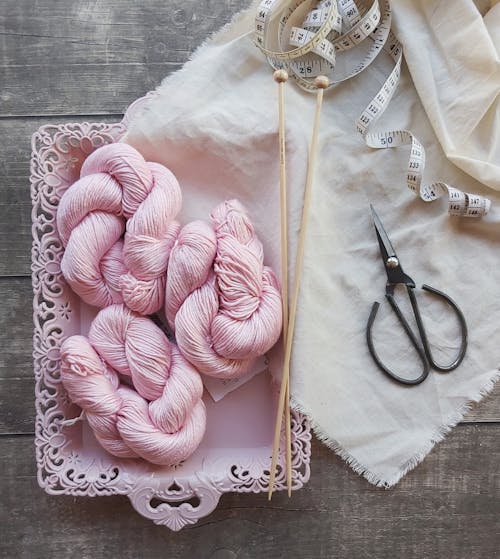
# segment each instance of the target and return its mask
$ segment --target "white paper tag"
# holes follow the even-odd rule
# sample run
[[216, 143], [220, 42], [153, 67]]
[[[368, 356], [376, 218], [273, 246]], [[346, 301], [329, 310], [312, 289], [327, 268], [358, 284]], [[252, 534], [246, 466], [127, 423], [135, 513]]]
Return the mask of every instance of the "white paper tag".
[[209, 393], [216, 403], [226, 395], [252, 379], [253, 377], [267, 369], [269, 362], [267, 354], [257, 358], [249, 372], [242, 376], [229, 379], [220, 379], [203, 375], [203, 383]]

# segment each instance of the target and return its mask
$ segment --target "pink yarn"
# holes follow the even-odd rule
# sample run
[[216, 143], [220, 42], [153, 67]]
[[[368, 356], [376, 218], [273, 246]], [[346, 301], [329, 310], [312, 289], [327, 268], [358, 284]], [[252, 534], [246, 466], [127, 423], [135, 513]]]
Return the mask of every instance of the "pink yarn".
[[[206, 420], [205, 406], [202, 400], [203, 385], [199, 374], [182, 356], [175, 345], [171, 344], [161, 330], [149, 319], [132, 312], [123, 305], [112, 305], [100, 311], [92, 323], [88, 337], [73, 336], [65, 340], [61, 348], [61, 379], [72, 400], [84, 410], [88, 422], [102, 446], [112, 454], [124, 458], [140, 457], [158, 465], [174, 465], [187, 458], [198, 446], [204, 435]], [[128, 380], [130, 387], [121, 382], [120, 378]]]
[[[195, 220], [181, 229], [175, 218], [182, 204], [179, 185], [171, 172], [161, 165], [148, 162], [131, 146], [119, 143], [105, 146], [92, 153], [83, 164], [80, 177], [61, 198], [57, 216], [58, 231], [65, 250], [61, 265], [64, 276], [75, 292], [87, 303], [103, 308], [93, 321], [88, 337], [72, 335], [61, 346], [61, 378], [70, 398], [84, 410], [88, 422], [102, 446], [114, 455], [126, 458], [142, 458], [158, 465], [174, 465], [185, 459], [197, 448], [205, 432], [206, 414], [202, 400], [203, 386], [198, 372], [228, 379], [246, 372], [255, 360], [275, 344], [281, 332], [282, 320], [281, 298], [277, 279], [271, 269], [263, 265], [263, 248], [243, 207], [236, 201], [224, 202], [211, 214], [211, 224]], [[139, 315], [157, 312], [164, 305], [169, 325], [175, 330], [178, 347], [170, 343], [164, 334], [151, 320]]]
[[123, 301], [132, 309], [142, 314], [150, 314], [162, 308], [165, 289], [165, 272], [170, 251], [180, 228], [179, 224], [174, 220], [181, 207], [181, 192], [175, 176], [165, 167], [156, 163], [146, 162], [137, 150], [123, 142], [100, 147], [86, 159], [82, 167], [79, 180], [72, 185], [61, 198], [57, 214], [57, 228], [65, 249], [61, 265], [63, 274], [74, 291], [86, 302], [97, 307], [103, 307]]
[[212, 225], [199, 221], [191, 222], [182, 229], [171, 252], [167, 272], [165, 311], [168, 322], [175, 331], [177, 343], [182, 354], [202, 373], [221, 378], [228, 378], [240, 375], [248, 370], [257, 356], [262, 355], [275, 344], [280, 335], [282, 323], [281, 297], [277, 278], [271, 269], [263, 265], [263, 248], [243, 207], [238, 201], [232, 200], [220, 204], [211, 215]]

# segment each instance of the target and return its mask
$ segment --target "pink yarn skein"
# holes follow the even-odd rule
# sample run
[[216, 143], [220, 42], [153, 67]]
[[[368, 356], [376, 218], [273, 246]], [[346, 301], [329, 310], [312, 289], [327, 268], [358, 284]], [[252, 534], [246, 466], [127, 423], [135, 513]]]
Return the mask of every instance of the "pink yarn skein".
[[165, 287], [165, 275], [169, 254], [180, 228], [175, 218], [180, 209], [182, 200], [179, 185], [174, 175], [163, 165], [145, 161], [138, 151], [123, 142], [103, 146], [88, 156], [81, 169], [80, 178], [65, 192], [60, 201], [57, 214], [58, 231], [65, 249], [61, 265], [63, 274], [74, 291], [86, 302], [97, 307], [105, 307], [114, 303], [125, 302], [129, 308], [142, 314], [152, 314], [163, 306]]
[[256, 358], [271, 348], [280, 336], [282, 324], [282, 305], [278, 281], [273, 271], [263, 264], [263, 248], [243, 207], [237, 200], [221, 203], [211, 215], [211, 225], [201, 221], [192, 222], [183, 227], [171, 252], [167, 272], [165, 311], [170, 327], [175, 330], [176, 341], [182, 354], [202, 373], [221, 378], [230, 378], [247, 372]]
[[[126, 458], [140, 457], [158, 465], [174, 465], [185, 459], [197, 448], [205, 433], [206, 413], [202, 398], [203, 386], [199, 374], [182, 356], [175, 345], [170, 343], [162, 331], [149, 319], [132, 312], [123, 305], [112, 305], [100, 311], [92, 323], [88, 337], [76, 335], [65, 340], [61, 348], [61, 379], [72, 400], [84, 410], [88, 422], [102, 446], [113, 455]], [[120, 375], [131, 383], [135, 390], [120, 382]]]

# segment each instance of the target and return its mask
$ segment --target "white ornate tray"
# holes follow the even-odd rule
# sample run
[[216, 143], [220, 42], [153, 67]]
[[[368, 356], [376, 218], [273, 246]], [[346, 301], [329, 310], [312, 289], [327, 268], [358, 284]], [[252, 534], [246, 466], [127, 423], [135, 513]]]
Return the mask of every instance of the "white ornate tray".
[[[34, 294], [34, 362], [36, 402], [36, 455], [39, 485], [49, 494], [66, 494], [86, 496], [126, 494], [140, 514], [176, 531], [213, 511], [223, 492], [258, 492], [267, 490], [275, 413], [276, 393], [268, 375], [262, 373], [215, 404], [206, 393], [207, 417], [207, 432], [201, 445], [189, 459], [175, 468], [158, 467], [141, 460], [119, 459], [106, 453], [97, 443], [85, 421], [77, 420], [80, 410], [71, 404], [59, 379], [59, 350], [61, 342], [69, 335], [86, 332], [96, 311], [79, 300], [65, 283], [60, 270], [62, 247], [55, 226], [58, 201], [67, 187], [78, 178], [82, 161], [94, 150], [103, 144], [118, 141], [125, 131], [127, 119], [116, 124], [90, 123], [42, 126], [32, 137], [31, 185], [32, 207], [32, 278]], [[296, 412], [292, 415], [293, 488], [298, 489], [308, 480], [310, 473], [310, 428], [306, 418]], [[280, 455], [276, 489], [284, 489], [283, 455]]]

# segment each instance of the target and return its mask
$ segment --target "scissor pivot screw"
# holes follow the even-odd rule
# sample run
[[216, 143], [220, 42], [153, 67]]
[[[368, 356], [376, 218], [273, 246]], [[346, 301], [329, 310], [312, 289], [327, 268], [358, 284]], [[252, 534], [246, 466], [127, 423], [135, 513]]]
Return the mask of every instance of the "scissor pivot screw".
[[387, 267], [390, 268], [395, 268], [399, 266], [399, 262], [398, 258], [394, 257], [389, 257], [386, 262]]

